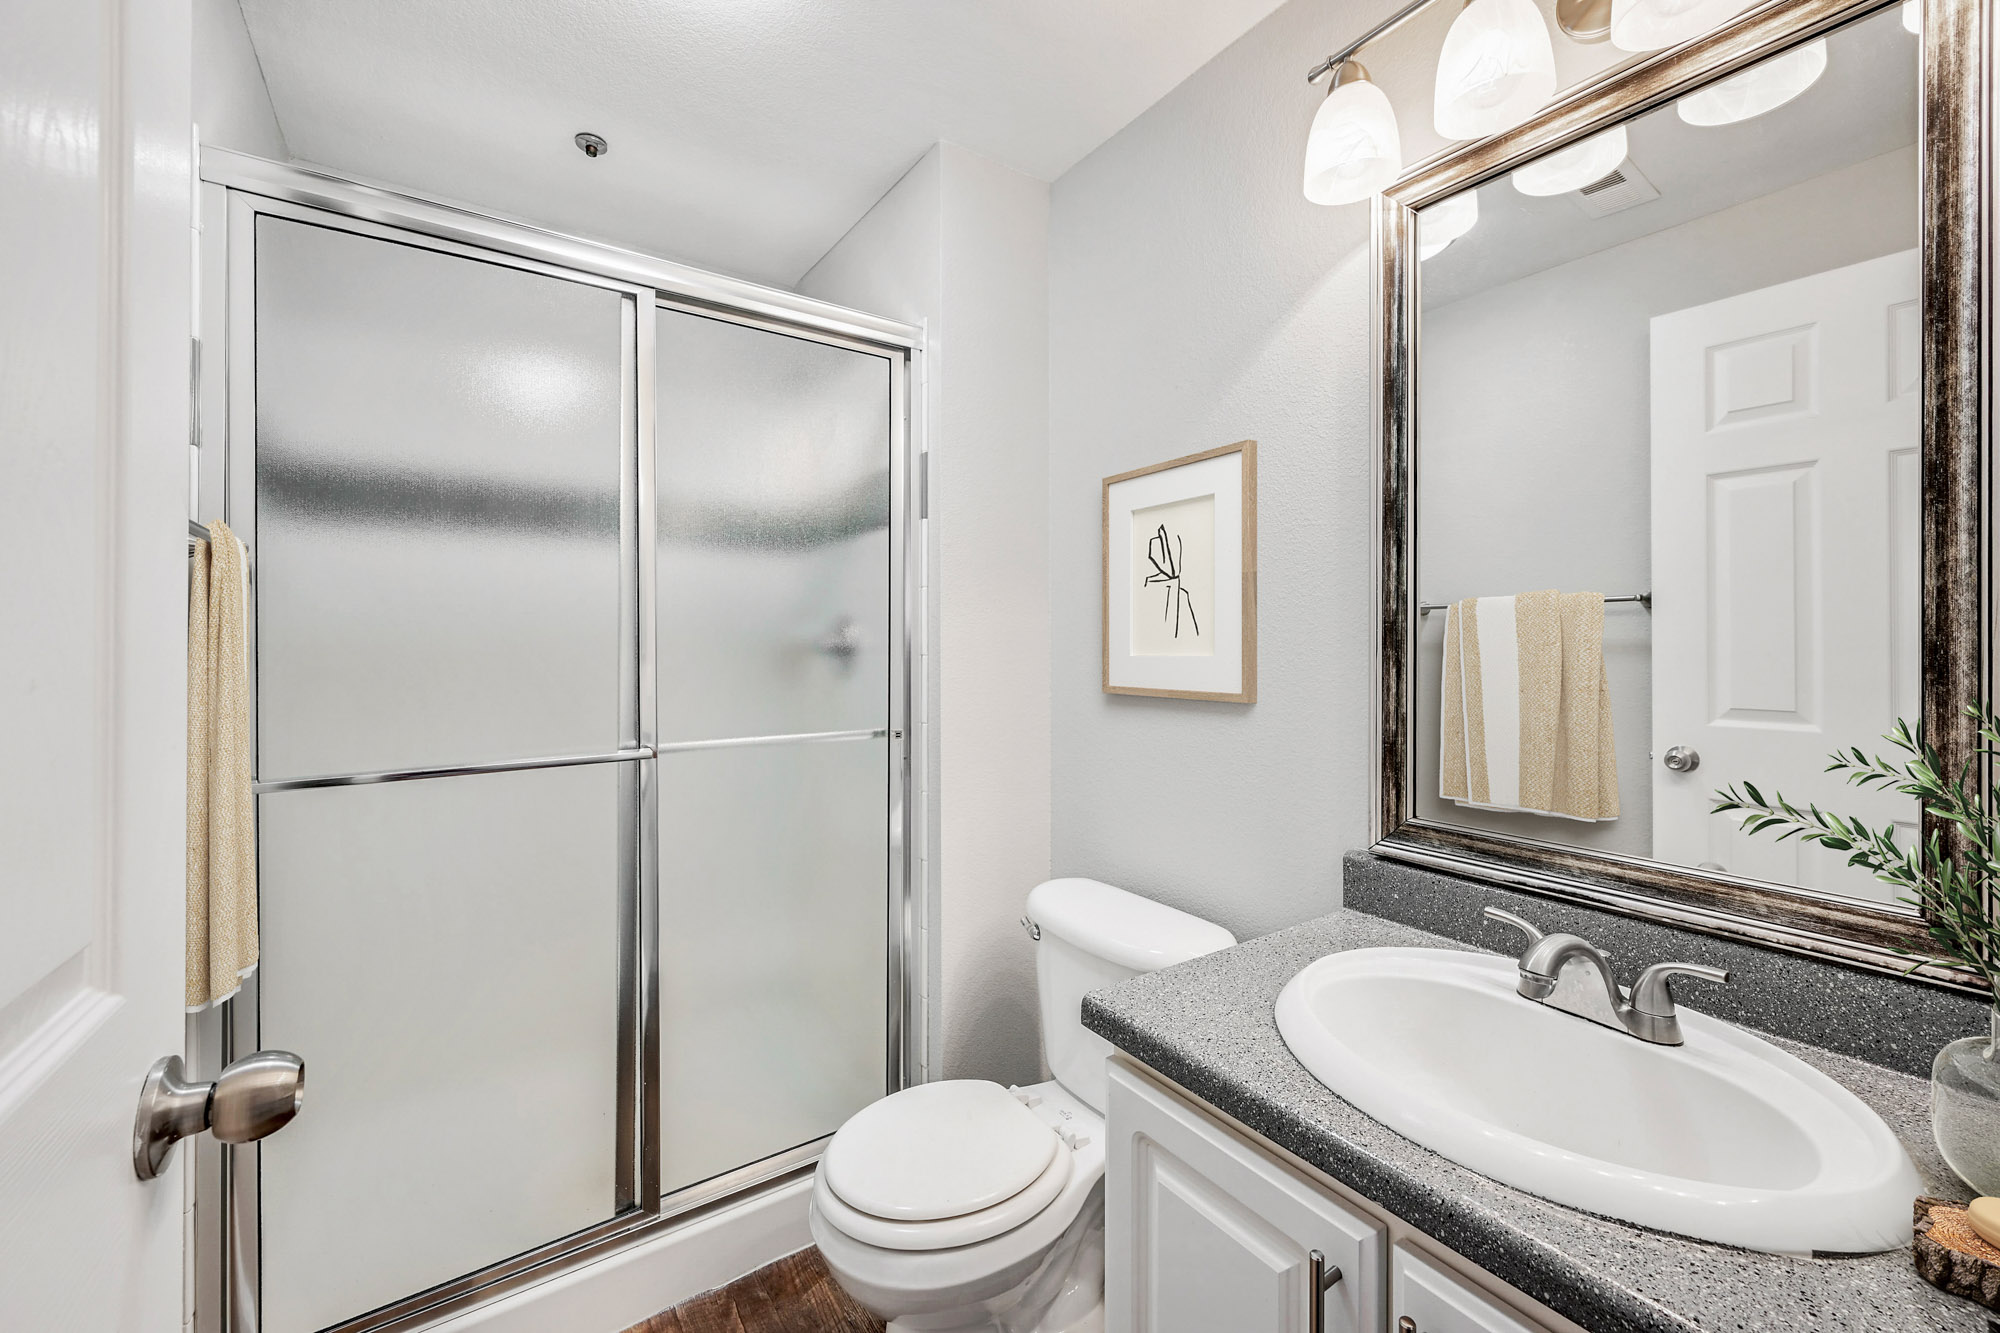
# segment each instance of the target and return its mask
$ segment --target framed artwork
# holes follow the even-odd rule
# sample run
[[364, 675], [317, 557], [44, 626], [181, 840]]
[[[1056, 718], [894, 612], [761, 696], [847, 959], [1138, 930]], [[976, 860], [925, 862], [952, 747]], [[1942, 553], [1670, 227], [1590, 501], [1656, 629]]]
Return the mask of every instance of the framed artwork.
[[1103, 479], [1103, 690], [1108, 693], [1249, 703], [1256, 700], [1256, 502], [1255, 441], [1243, 441]]

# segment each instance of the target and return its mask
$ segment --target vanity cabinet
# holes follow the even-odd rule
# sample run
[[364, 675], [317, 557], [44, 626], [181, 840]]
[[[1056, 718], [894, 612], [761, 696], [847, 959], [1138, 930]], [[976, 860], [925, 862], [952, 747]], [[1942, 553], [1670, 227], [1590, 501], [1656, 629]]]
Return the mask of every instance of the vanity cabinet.
[[[1359, 1333], [1381, 1333], [1388, 1235], [1385, 1226], [1323, 1192], [1282, 1164], [1229, 1135], [1190, 1105], [1115, 1062], [1110, 1066], [1106, 1191], [1107, 1333]], [[1332, 1280], [1323, 1292], [1314, 1292], [1314, 1251], [1323, 1256], [1318, 1268]], [[1311, 1319], [1311, 1302], [1322, 1301], [1323, 1323]]]
[[1395, 1333], [1545, 1333], [1543, 1328], [1527, 1322], [1407, 1246], [1398, 1244], [1392, 1252], [1391, 1309]]
[[[1512, 1290], [1501, 1300], [1497, 1278], [1480, 1283], [1433, 1241], [1220, 1121], [1212, 1110], [1121, 1058], [1109, 1064], [1106, 1185], [1106, 1333], [1524, 1333], [1579, 1333], [1575, 1325]], [[1320, 1293], [1313, 1290], [1315, 1270], [1331, 1279]]]

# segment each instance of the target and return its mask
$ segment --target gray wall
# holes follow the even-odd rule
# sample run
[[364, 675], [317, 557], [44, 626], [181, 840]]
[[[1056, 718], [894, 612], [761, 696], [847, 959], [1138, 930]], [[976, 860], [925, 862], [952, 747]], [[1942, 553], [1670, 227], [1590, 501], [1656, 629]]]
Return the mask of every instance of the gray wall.
[[[1419, 386], [1418, 593], [1429, 603], [1544, 588], [1622, 593], [1650, 589], [1650, 318], [1912, 247], [1917, 243], [1917, 161], [1911, 146], [1422, 312]], [[1605, 652], [1618, 749], [1621, 817], [1597, 824], [1460, 808], [1437, 797], [1438, 700], [1444, 617], [1435, 613], [1421, 621], [1417, 664], [1415, 745], [1418, 809], [1430, 818], [1626, 854], [1651, 856], [1650, 744], [1652, 683], [1650, 618], [1637, 606], [1606, 607]]]
[[[1094, 876], [1207, 917], [1248, 938], [1337, 906], [1341, 851], [1367, 842], [1374, 681], [1368, 210], [1314, 207], [1299, 190], [1304, 137], [1320, 93], [1302, 79], [1314, 60], [1388, 11], [1375, 0], [1339, 12], [1321, 0], [1292, 0], [1059, 180], [1053, 188], [1050, 219], [1051, 587], [1053, 654], [1053, 862], [1058, 873]], [[1248, 437], [1259, 441], [1259, 701], [1250, 706], [1105, 695], [1100, 686], [1100, 480], [1107, 475]]]
[[290, 156], [274, 112], [257, 55], [250, 40], [238, 0], [195, 0], [193, 7], [193, 85], [194, 115], [202, 143], [282, 161]]

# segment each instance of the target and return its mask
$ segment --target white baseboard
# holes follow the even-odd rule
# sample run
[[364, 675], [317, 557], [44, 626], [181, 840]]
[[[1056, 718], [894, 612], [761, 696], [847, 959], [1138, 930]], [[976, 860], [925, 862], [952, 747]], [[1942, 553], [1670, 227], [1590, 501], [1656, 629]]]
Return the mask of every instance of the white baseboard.
[[806, 1208], [811, 1191], [810, 1175], [761, 1192], [576, 1269], [428, 1326], [427, 1333], [620, 1333], [652, 1315], [715, 1288], [810, 1245]]

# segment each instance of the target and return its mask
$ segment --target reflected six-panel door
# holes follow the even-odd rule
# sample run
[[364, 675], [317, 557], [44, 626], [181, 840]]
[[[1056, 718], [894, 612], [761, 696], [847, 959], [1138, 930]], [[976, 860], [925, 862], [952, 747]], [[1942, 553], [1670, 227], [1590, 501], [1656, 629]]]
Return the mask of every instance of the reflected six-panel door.
[[1710, 814], [1715, 789], [1748, 780], [1767, 796], [1860, 816], [1872, 827], [1894, 826], [1904, 847], [1917, 835], [1917, 803], [1888, 790], [1860, 790], [1824, 770], [1831, 749], [1884, 751], [1880, 738], [1899, 719], [1920, 723], [1920, 314], [1918, 253], [1912, 249], [1657, 317], [1651, 321], [1652, 547], [1654, 602], [1654, 858], [1880, 903], [1894, 893], [1836, 853], [1806, 842], [1746, 836], [1737, 816]]

